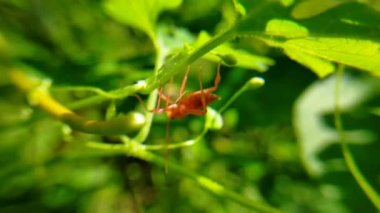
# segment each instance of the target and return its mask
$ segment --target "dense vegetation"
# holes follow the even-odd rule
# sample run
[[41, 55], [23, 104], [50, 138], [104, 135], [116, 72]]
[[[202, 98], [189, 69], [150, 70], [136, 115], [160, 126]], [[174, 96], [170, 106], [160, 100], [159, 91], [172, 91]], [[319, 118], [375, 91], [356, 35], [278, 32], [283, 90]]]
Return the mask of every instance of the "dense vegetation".
[[[380, 210], [380, 163], [379, 159], [380, 73], [380, 4], [378, 0], [354, 1], [306, 0], [302, 1], [282, 0], [261, 1], [241, 0], [107, 0], [100, 1], [79, 0], [0, 0], [0, 212], [297, 212], [374, 212]], [[178, 104], [196, 92], [213, 86], [219, 63], [221, 80], [215, 92], [220, 98], [209, 105], [204, 116], [190, 115], [180, 119], [169, 119], [166, 113], [165, 100], [161, 100], [162, 114], [154, 113], [160, 90]], [[177, 99], [187, 68], [191, 68], [184, 93]]]

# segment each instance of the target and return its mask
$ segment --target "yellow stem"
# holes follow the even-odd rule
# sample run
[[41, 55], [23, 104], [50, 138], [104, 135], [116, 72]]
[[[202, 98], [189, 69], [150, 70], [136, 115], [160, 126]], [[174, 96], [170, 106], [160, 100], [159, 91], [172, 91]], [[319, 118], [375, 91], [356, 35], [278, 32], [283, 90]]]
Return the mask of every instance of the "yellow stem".
[[51, 96], [46, 88], [41, 88], [41, 79], [31, 77], [22, 70], [14, 68], [9, 71], [9, 76], [13, 84], [28, 95], [33, 103], [53, 116], [64, 122], [74, 129], [80, 131], [93, 134], [108, 135], [118, 135], [130, 132], [140, 127], [133, 124], [133, 117], [129, 116], [122, 116], [106, 121], [92, 120], [79, 115], [67, 108], [57, 101]]

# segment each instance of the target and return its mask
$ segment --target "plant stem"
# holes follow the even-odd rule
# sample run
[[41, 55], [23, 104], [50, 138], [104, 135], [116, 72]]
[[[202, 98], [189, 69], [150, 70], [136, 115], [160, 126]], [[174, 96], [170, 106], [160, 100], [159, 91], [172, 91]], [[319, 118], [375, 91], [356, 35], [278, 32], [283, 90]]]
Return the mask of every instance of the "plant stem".
[[380, 211], [380, 197], [377, 193], [372, 187], [366, 179], [359, 169], [349, 148], [346, 142], [346, 136], [344, 132], [344, 129], [340, 114], [340, 108], [339, 104], [341, 91], [342, 82], [344, 70], [344, 65], [340, 64], [337, 70], [336, 82], [335, 95], [335, 110], [334, 115], [335, 125], [338, 132], [341, 147], [345, 162], [350, 172], [358, 184], [370, 200], [375, 206]]
[[92, 134], [107, 135], [118, 135], [128, 133], [140, 127], [135, 126], [133, 122], [133, 117], [127, 115], [114, 118], [106, 121], [92, 120], [79, 115], [67, 108], [54, 99], [49, 93], [47, 88], [42, 88], [40, 83], [44, 80], [34, 78], [28, 75], [25, 71], [20, 68], [14, 68], [9, 71], [10, 78], [13, 84], [21, 90], [26, 93], [31, 103], [36, 105], [53, 116], [57, 118], [71, 127], [76, 130]]
[[[102, 103], [104, 101], [111, 99], [121, 99], [134, 94], [140, 91], [144, 88], [144, 85], [140, 83], [135, 83], [137, 84], [127, 86], [123, 88], [118, 89], [108, 92], [104, 92], [109, 95], [105, 96], [102, 94], [103, 95], [95, 95], [91, 97], [80, 100], [68, 105], [69, 108], [75, 110], [75, 109], [79, 109], [88, 106], [90, 106]], [[112, 97], [114, 98], [109, 98]]]
[[216, 47], [225, 42], [231, 39], [235, 36], [235, 27], [232, 27], [232, 28], [216, 36], [215, 37], [204, 44], [199, 48], [196, 50], [188, 57], [187, 64], [190, 64], [196, 60], [209, 52]]
[[[154, 109], [156, 105], [157, 99], [157, 89], [154, 89], [154, 90], [150, 92], [147, 103], [145, 114], [145, 119], [146, 121], [144, 125], [139, 132], [135, 137], [134, 140], [139, 142], [142, 143], [145, 141], [148, 136], [153, 122], [154, 114], [155, 113], [150, 112], [149, 109]], [[158, 74], [159, 69], [162, 65], [167, 54], [164, 50], [164, 45], [162, 41], [161, 43], [160, 37], [154, 37], [157, 39], [153, 39], [153, 41], [155, 48], [156, 52], [156, 56], [154, 68], [154, 74], [151, 76], [157, 76]]]
[[[242, 205], [246, 207], [250, 208], [250, 210], [258, 212], [277, 213], [281, 212], [281, 211], [266, 204], [262, 202], [252, 200], [240, 194], [225, 188], [225, 187], [214, 181], [206, 177], [193, 172], [177, 164], [170, 162], [168, 162], [169, 171], [173, 171], [185, 176], [191, 179], [208, 191], [220, 197], [229, 199]], [[132, 156], [141, 159], [158, 165], [162, 167], [164, 166], [166, 162], [164, 158], [149, 151], [145, 149], [145, 145], [132, 141], [131, 140], [129, 145], [121, 145], [98, 143], [94, 142], [88, 143], [88, 147], [110, 151], [114, 153], [121, 152], [127, 153], [128, 156]]]
[[196, 143], [200, 141], [207, 132], [207, 129], [205, 129], [197, 136], [193, 139], [188, 140], [186, 141], [174, 143], [171, 143], [167, 145], [160, 145], [162, 144], [154, 145], [145, 145], [145, 148], [148, 150], [155, 150], [172, 149], [178, 149], [195, 145]]
[[241, 94], [246, 91], [250, 89], [256, 89], [260, 87], [264, 84], [264, 80], [260, 78], [256, 77], [254, 77], [247, 81], [238, 91], [234, 93], [232, 97], [228, 99], [228, 101], [219, 109], [219, 113], [223, 113]]
[[[121, 99], [136, 93], [140, 92], [145, 94], [149, 93], [158, 87], [162, 84], [166, 83], [170, 78], [179, 73], [185, 71], [184, 66], [185, 67], [204, 55], [209, 52], [214, 48], [232, 38], [235, 36], [235, 29], [234, 27], [218, 35], [197, 49], [189, 55], [187, 50], [185, 50], [171, 61], [165, 61], [168, 62], [163, 65], [164, 56], [163, 58], [162, 56], [167, 53], [162, 53], [161, 50], [156, 48], [157, 54], [155, 66], [155, 74], [143, 81], [145, 84], [138, 83], [134, 85], [128, 86], [108, 92], [107, 93], [109, 97], [115, 97]], [[77, 109], [92, 105], [98, 104], [110, 98], [100, 95], [95, 95], [92, 97], [86, 98], [71, 104], [69, 106], [70, 109]]]

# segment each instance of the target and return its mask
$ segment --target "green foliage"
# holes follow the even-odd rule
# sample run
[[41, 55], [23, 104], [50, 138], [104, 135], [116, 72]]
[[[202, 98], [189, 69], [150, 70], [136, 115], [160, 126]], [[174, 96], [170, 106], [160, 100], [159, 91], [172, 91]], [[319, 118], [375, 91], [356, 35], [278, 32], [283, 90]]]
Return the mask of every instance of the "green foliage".
[[268, 22], [266, 26], [265, 33], [270, 36], [278, 36], [280, 37], [292, 39], [292, 38], [307, 37], [309, 33], [308, 34], [308, 29], [294, 22], [287, 20], [273, 19]]
[[[267, 70], [270, 66], [274, 64], [273, 60], [269, 58], [256, 55], [250, 53], [246, 51], [237, 49], [232, 47], [226, 43], [224, 43], [213, 49], [210, 53], [205, 55], [204, 58], [217, 63], [222, 60], [224, 60], [221, 56], [228, 55], [233, 56], [236, 60], [235, 66], [241, 67], [249, 69], [252, 69], [263, 72]], [[205, 32], [201, 32], [198, 37], [194, 44], [195, 47], [200, 47], [212, 38]]]
[[104, 2], [104, 7], [107, 13], [116, 20], [133, 27], [139, 29], [143, 31], [154, 41], [156, 40], [156, 22], [159, 15], [161, 11], [169, 9], [173, 9], [177, 7], [181, 4], [182, 0], [165, 1], [167, 0], [147, 1], [137, 1], [129, 0], [131, 1], [113, 0], [108, 0]]
[[339, 1], [335, 1], [325, 0], [319, 1], [313, 0], [309, 0], [307, 1], [301, 2], [294, 7], [292, 11], [292, 16], [297, 19], [301, 19], [308, 18], [312, 17], [324, 12], [346, 2], [350, 2], [346, 0]]
[[294, 39], [283, 42], [277, 42], [269, 39], [267, 43], [273, 46], [282, 48], [289, 54], [291, 58], [305, 65], [310, 68], [313, 68], [318, 75], [322, 77], [332, 73], [334, 69], [328, 61], [336, 62], [348, 65], [368, 71], [375, 75], [378, 75], [378, 67], [380, 67], [380, 54], [379, 50], [380, 46], [376, 43], [368, 40], [364, 40], [343, 38], [313, 38], [309, 39]]
[[[380, 208], [378, 172], [379, 163], [375, 158], [379, 153], [379, 82], [380, 58], [379, 33], [380, 13], [378, 1], [257, 0], [205, 0], [201, 1], [143, 0], [63, 1], [0, 1], [0, 167], [0, 212], [22, 212], [26, 211], [47, 212], [171, 212], [374, 212]], [[221, 82], [213, 93], [221, 97], [208, 106], [204, 116], [188, 116], [182, 119], [167, 120], [165, 104], [161, 104], [162, 116], [151, 112], [156, 109], [158, 89], [163, 88], [163, 92], [175, 102], [186, 100], [202, 87], [209, 88], [214, 85], [215, 71], [221, 63]], [[183, 76], [189, 66], [190, 70], [183, 97], [173, 98], [180, 89]], [[168, 174], [162, 170], [168, 165]]]
[[[327, 113], [333, 113], [335, 97], [333, 92], [335, 85], [335, 78], [330, 78], [317, 82], [307, 88], [297, 101], [294, 110], [294, 116], [293, 120], [299, 139], [301, 150], [301, 155], [308, 171], [313, 175], [322, 175], [322, 174], [338, 168], [334, 168], [329, 161], [321, 161], [318, 157], [321, 151], [325, 149], [333, 143], [339, 142], [336, 130], [323, 121], [323, 116]], [[346, 76], [343, 82], [342, 89], [347, 94], [340, 99], [340, 108], [342, 112], [351, 110], [359, 105], [369, 99], [376, 90], [375, 86], [379, 82], [374, 82], [369, 79], [354, 78], [350, 76]], [[358, 129], [359, 130], [350, 130], [345, 132], [348, 138], [347, 143], [356, 143], [363, 144], [374, 141], [373, 134], [367, 131]]]
[[[361, 30], [364, 27], [370, 27], [367, 23], [365, 24], [349, 18], [348, 19], [342, 18], [336, 23], [330, 22], [331, 27], [342, 28], [341, 32], [326, 31], [318, 29], [307, 22], [303, 25], [294, 21], [283, 19], [268, 19], [271, 14], [257, 14], [253, 11], [239, 23], [238, 31], [246, 35], [258, 36], [262, 39], [269, 45], [275, 47], [282, 48], [287, 55], [291, 58], [311, 69], [319, 76], [322, 77], [332, 73], [334, 69], [330, 61], [336, 62], [368, 71], [375, 75], [378, 75], [378, 68], [380, 65], [379, 44], [367, 38], [369, 34]], [[323, 2], [310, 0], [297, 4], [293, 11], [293, 17], [300, 18], [306, 15], [311, 16], [321, 13], [344, 2], [345, 1], [325, 1]], [[265, 28], [265, 35], [260, 35], [258, 25], [248, 24], [256, 22], [252, 19], [257, 16], [267, 21]], [[258, 8], [251, 3], [246, 2], [244, 5], [252, 10]], [[316, 21], [322, 21], [324, 17], [316, 17]], [[313, 6], [318, 4], [320, 11]], [[289, 15], [281, 13], [284, 18]], [[265, 3], [262, 3], [261, 7], [266, 7]], [[376, 14], [376, 18], [378, 19], [380, 15]], [[342, 34], [347, 30], [347, 34], [343, 35]], [[316, 11], [319, 11], [314, 14], [309, 14]], [[279, 40], [275, 37], [283, 37]], [[349, 8], [354, 8], [354, 4]], [[305, 15], [299, 15], [304, 12]], [[373, 29], [378, 27], [373, 26]]]

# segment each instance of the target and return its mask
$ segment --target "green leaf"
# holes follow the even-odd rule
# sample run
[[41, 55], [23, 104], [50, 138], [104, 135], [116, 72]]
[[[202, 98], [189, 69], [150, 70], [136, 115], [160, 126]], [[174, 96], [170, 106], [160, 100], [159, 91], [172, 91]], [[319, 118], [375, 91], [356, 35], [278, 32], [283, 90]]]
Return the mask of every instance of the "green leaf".
[[288, 7], [292, 5], [293, 3], [294, 5], [294, 0], [280, 0], [280, 2], [283, 6]]
[[[204, 56], [207, 59], [213, 61], [217, 63], [222, 59], [217, 55], [230, 55], [235, 56], [233, 57], [237, 59], [237, 63], [233, 66], [240, 67], [250, 69], [254, 69], [258, 71], [262, 71], [262, 72], [267, 70], [269, 66], [273, 65], [275, 63], [272, 59], [262, 56], [255, 55], [243, 50], [236, 49], [227, 43], [223, 43]], [[211, 40], [211, 36], [206, 33], [208, 32], [201, 32], [198, 37], [197, 41], [194, 44], [195, 47], [199, 47], [207, 42]]]
[[173, 0], [169, 1], [165, 0], [106, 0], [103, 5], [106, 12], [112, 17], [116, 20], [129, 26], [134, 27], [143, 31], [154, 41], [156, 36], [156, 24], [157, 18], [161, 11], [169, 9], [173, 9], [179, 6], [182, 2], [182, 0]]
[[233, 0], [233, 3], [236, 14], [240, 17], [242, 17], [246, 15], [246, 11], [243, 5], [242, 5], [237, 1], [239, 0]]
[[338, 6], [343, 3], [351, 1], [352, 0], [306, 0], [308, 1], [303, 1], [295, 5], [295, 6], [292, 11], [292, 16], [297, 19], [303, 19], [312, 17], [320, 14], [328, 10]]
[[266, 34], [272, 36], [277, 36], [287, 38], [292, 38], [307, 37], [309, 33], [307, 28], [302, 26], [295, 22], [289, 20], [273, 19], [267, 23], [265, 31]]
[[318, 75], [323, 76], [331, 71], [331, 66], [321, 61], [318, 62], [315, 58], [319, 58], [340, 63], [364, 70], [368, 71], [375, 75], [380, 75], [380, 48], [379, 44], [369, 40], [354, 39], [348, 38], [334, 38], [320, 37], [316, 38], [310, 37], [309, 38], [295, 39], [291, 39], [284, 41], [277, 41], [273, 39], [262, 39], [272, 46], [283, 48], [288, 55], [290, 53], [291, 58], [298, 57], [297, 60], [303, 64], [314, 69]]
[[[309, 19], [299, 23], [292, 21], [289, 15], [290, 11], [268, 1], [260, 1], [256, 2], [245, 0], [239, 0], [240, 4], [246, 9], [247, 15], [237, 23], [236, 30], [236, 36], [252, 36], [263, 40], [270, 46], [280, 48], [291, 58], [296, 61], [311, 69], [320, 77], [326, 76], [333, 71], [333, 66], [331, 62], [336, 62], [363, 70], [368, 71], [374, 75], [380, 75], [380, 48], [379, 43], [374, 41], [378, 36], [380, 15], [362, 4], [352, 2], [338, 6], [339, 4], [349, 2], [344, 0], [340, 1], [318, 1], [319, 7], [315, 6], [315, 10], [319, 10], [318, 14], [308, 14]], [[299, 4], [305, 4], [310, 9], [317, 1], [305, 1]], [[333, 7], [337, 7], [333, 11], [321, 13]], [[342, 17], [339, 19], [334, 19], [334, 17]], [[281, 18], [272, 19], [276, 16]], [[302, 9], [304, 13], [307, 9]]]
[[284, 49], [286, 54], [287, 55], [292, 59], [305, 66], [312, 70], [312, 71], [318, 75], [318, 77], [322, 78], [334, 72], [335, 68], [335, 66], [330, 61], [319, 58], [309, 54], [305, 54], [297, 50], [290, 47]]

